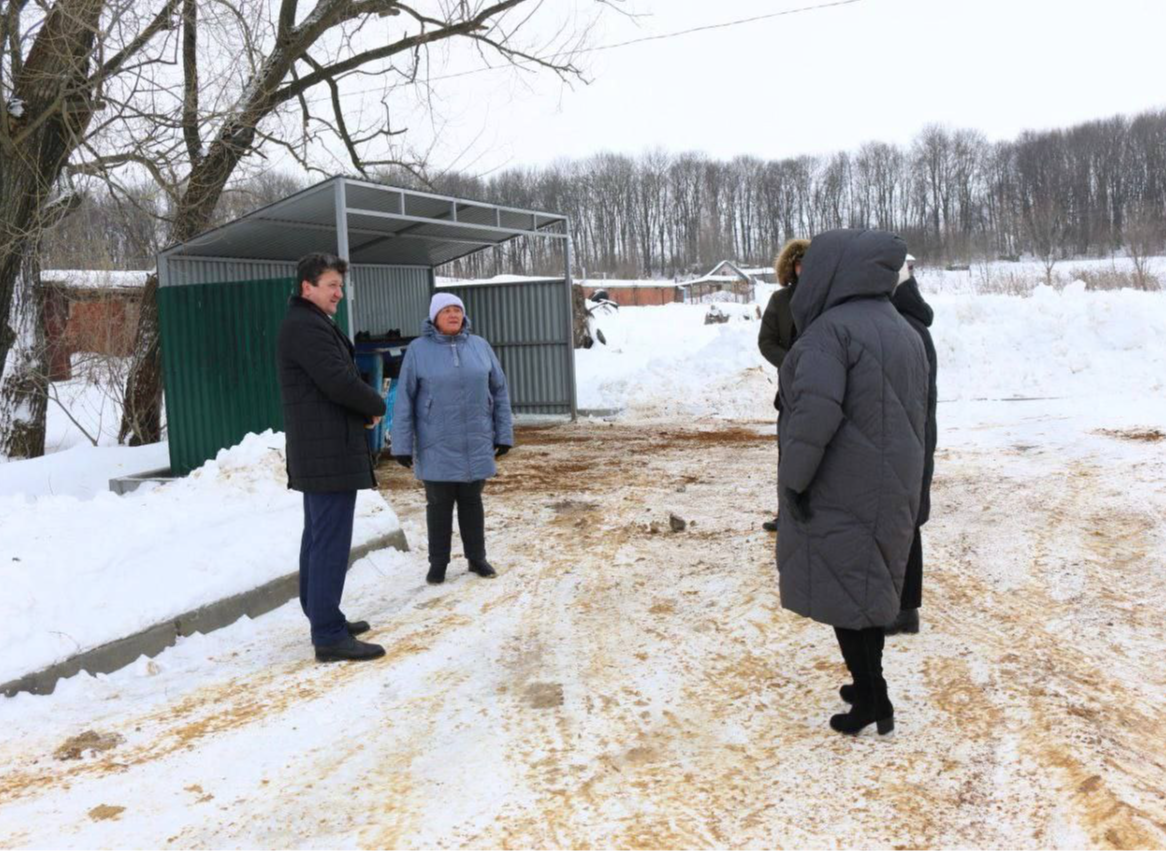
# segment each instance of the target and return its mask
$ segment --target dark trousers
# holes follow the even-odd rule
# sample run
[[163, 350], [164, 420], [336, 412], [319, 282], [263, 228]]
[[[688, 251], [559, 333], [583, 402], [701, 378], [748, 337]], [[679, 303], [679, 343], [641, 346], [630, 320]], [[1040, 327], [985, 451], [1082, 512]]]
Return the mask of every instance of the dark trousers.
[[882, 658], [885, 641], [884, 627], [870, 627], [858, 630], [835, 627], [836, 636], [845, 662], [863, 700], [875, 702], [886, 697], [886, 683], [883, 677]]
[[429, 543], [429, 561], [431, 566], [446, 566], [450, 561], [453, 507], [456, 503], [459, 529], [466, 557], [470, 561], [486, 561], [483, 497], [484, 479], [472, 482], [424, 482], [427, 500], [426, 514]]
[[906, 568], [904, 582], [901, 595], [901, 609], [916, 609], [921, 606], [923, 561], [922, 556], [921, 527], [916, 526]]
[[[778, 470], [780, 474], [781, 447], [780, 426], [780, 409], [779, 411], [776, 429], [776, 438], [778, 458]], [[778, 488], [780, 492], [780, 481], [778, 481]], [[775, 518], [776, 516], [778, 512], [775, 512]]]
[[357, 490], [340, 492], [304, 494], [304, 529], [301, 543], [299, 585], [301, 606], [310, 623], [312, 644], [316, 646], [325, 646], [344, 640], [348, 635], [345, 617], [340, 608], [352, 541], [354, 514]]

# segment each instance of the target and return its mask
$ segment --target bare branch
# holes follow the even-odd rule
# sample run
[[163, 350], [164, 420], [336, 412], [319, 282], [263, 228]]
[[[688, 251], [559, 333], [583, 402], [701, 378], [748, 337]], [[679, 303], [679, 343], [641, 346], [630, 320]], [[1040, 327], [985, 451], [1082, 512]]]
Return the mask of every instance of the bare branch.
[[150, 42], [158, 33], [175, 29], [174, 19], [180, 0], [167, 0], [165, 5], [145, 29], [124, 48], [103, 64], [95, 75], [89, 81], [90, 85], [95, 86], [105, 79], [121, 70], [127, 59], [136, 54]]
[[468, 35], [485, 28], [488, 20], [520, 4], [524, 0], [503, 0], [480, 10], [471, 17], [455, 23], [436, 21], [419, 14], [400, 3], [392, 4], [419, 21], [435, 23], [439, 29], [408, 36], [381, 47], [359, 53], [304, 77], [274, 92], [272, 96], [275, 103], [282, 103], [333, 76], [341, 75], [374, 61], [412, 50], [423, 45], [461, 35]]
[[197, 63], [197, 34], [198, 30], [197, 7], [197, 0], [183, 0], [182, 16], [183, 36], [182, 40], [183, 60], [183, 92], [182, 127], [188, 155], [192, 164], [196, 164], [202, 158], [202, 144], [200, 139], [198, 110], [199, 102], [199, 87]]
[[286, 38], [291, 31], [294, 25], [298, 4], [298, 0], [282, 0], [279, 14], [278, 23], [277, 38], [282, 39]]
[[[131, 152], [102, 156], [93, 155], [86, 161], [68, 165], [69, 174], [108, 177], [112, 170], [131, 163], [146, 169], [154, 178], [158, 186], [173, 200], [177, 199], [177, 191], [173, 180], [167, 178], [155, 160], [141, 153]], [[87, 144], [86, 149], [91, 150]]]

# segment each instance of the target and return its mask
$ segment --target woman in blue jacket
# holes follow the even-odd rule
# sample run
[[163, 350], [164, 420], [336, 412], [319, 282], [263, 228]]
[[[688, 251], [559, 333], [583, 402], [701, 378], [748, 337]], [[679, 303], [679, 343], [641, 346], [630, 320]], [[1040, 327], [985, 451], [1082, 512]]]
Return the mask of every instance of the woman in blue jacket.
[[471, 325], [460, 298], [448, 293], [438, 293], [432, 297], [428, 319], [423, 323], [421, 336], [409, 345], [402, 364], [393, 413], [390, 448], [396, 461], [411, 469], [426, 488], [430, 567], [426, 580], [431, 584], [443, 583], [450, 556], [453, 508], [456, 503], [459, 527], [470, 571], [485, 579], [497, 575], [486, 559], [482, 492], [485, 480], [496, 474], [495, 458], [506, 453], [514, 445], [512, 417], [506, 379], [497, 357], [486, 340], [470, 333]]

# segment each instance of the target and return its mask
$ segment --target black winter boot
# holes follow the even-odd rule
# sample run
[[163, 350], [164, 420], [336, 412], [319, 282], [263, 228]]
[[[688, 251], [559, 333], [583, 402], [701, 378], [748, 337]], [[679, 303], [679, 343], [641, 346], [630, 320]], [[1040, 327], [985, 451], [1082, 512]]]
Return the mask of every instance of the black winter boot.
[[470, 560], [469, 571], [477, 575], [482, 578], [493, 578], [498, 575], [492, 566], [488, 562], [484, 560]]
[[916, 608], [901, 609], [893, 622], [884, 629], [885, 635], [894, 635], [902, 633], [911, 634], [917, 634], [919, 631], [919, 615], [917, 607]]
[[426, 576], [426, 580], [428, 584], [433, 585], [442, 584], [445, 579], [447, 564], [431, 564], [428, 572]]
[[315, 653], [316, 660], [322, 662], [345, 661], [362, 661], [378, 658], [385, 655], [384, 647], [376, 644], [359, 641], [350, 636], [345, 639], [334, 644], [317, 647]]
[[762, 525], [764, 530], [768, 532], [778, 532], [778, 520], [775, 516], [775, 518], [771, 520], [764, 521]]
[[848, 713], [834, 715], [830, 720], [830, 727], [836, 731], [853, 735], [875, 722], [880, 734], [890, 733], [894, 729], [893, 708], [887, 695], [887, 686], [882, 674], [882, 652], [886, 641], [882, 627], [870, 627], [859, 630], [835, 628], [842, 654], [854, 683], [842, 687], [839, 692], [842, 699], [853, 704]]
[[863, 688], [854, 685], [856, 701], [848, 713], [833, 715], [830, 720], [831, 729], [846, 734], [855, 735], [872, 723], [876, 724], [878, 733], [882, 736], [893, 731], [894, 725], [893, 707], [887, 695], [886, 683], [881, 677], [870, 679], [864, 677]]

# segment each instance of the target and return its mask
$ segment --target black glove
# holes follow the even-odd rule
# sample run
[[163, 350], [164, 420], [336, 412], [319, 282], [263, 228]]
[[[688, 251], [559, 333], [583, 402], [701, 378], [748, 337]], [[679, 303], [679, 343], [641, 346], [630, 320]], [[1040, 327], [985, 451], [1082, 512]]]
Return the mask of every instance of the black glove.
[[406, 468], [413, 468], [413, 460], [412, 456], [406, 455], [396, 455], [392, 456], [397, 463]]
[[810, 507], [808, 491], [806, 492], [798, 493], [789, 488], [784, 489], [789, 511], [791, 515], [796, 521], [804, 523], [809, 521], [812, 517], [813, 513]]
[[502, 444], [495, 444], [495, 457], [500, 457], [506, 454], [510, 451], [511, 447], [510, 445]]

